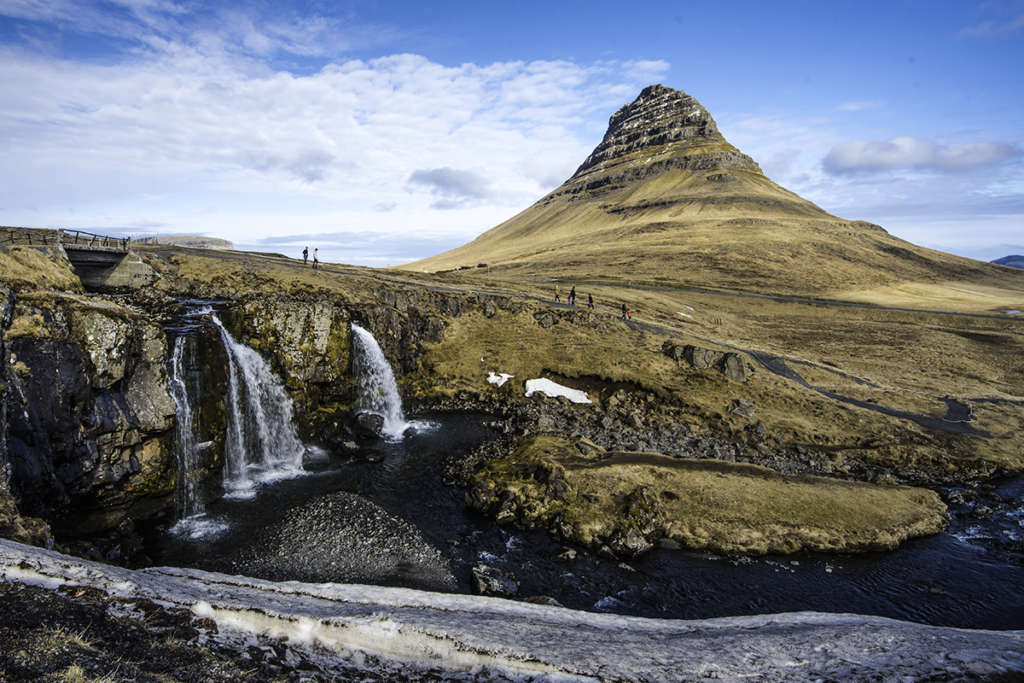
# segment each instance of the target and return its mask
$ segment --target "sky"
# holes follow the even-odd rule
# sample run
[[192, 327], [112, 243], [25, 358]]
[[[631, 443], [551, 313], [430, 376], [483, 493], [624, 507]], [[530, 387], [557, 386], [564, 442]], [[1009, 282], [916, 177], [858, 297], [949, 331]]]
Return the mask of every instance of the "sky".
[[73, 228], [121, 234], [202, 234], [230, 239], [236, 247], [297, 256], [304, 245], [319, 248], [321, 260], [376, 266], [401, 264], [458, 246], [514, 215], [566, 180], [602, 138], [610, 115], [653, 82], [686, 91], [708, 108], [728, 140], [758, 161], [770, 178], [843, 218], [869, 220], [914, 243], [988, 261], [1024, 248], [1024, 1], [686, 2], [401, 2], [288, 0], [222, 3], [187, 0], [0, 0], [0, 225]]

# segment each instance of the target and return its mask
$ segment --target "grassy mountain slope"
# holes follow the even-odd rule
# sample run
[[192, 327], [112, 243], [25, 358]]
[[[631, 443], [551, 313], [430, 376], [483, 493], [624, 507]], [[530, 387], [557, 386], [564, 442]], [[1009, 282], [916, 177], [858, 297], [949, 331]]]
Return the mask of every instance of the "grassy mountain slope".
[[613, 115], [604, 140], [566, 183], [524, 211], [462, 247], [404, 266], [413, 271], [438, 271], [487, 262], [491, 276], [513, 279], [613, 280], [802, 295], [825, 296], [905, 282], [938, 283], [967, 280], [990, 287], [1024, 290], [1024, 277], [988, 264], [920, 247], [894, 237], [875, 224], [838, 218], [769, 180], [755, 162], [723, 139], [710, 115], [693, 97], [661, 86], [650, 86], [634, 101]]

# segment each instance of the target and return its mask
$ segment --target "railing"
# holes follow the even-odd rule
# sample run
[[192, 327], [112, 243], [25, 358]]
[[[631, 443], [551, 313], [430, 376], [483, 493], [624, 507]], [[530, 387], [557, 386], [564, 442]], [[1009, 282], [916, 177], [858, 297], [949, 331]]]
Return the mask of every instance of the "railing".
[[114, 237], [92, 233], [80, 230], [60, 229], [55, 230], [28, 228], [0, 228], [0, 245], [21, 244], [44, 246], [60, 244], [68, 248], [107, 250], [127, 253], [130, 249], [131, 237]]
[[38, 245], [42, 246], [56, 244], [57, 236], [53, 231], [45, 230], [17, 228], [2, 228], [0, 231], [0, 244], [19, 244]]
[[131, 237], [117, 238], [76, 230], [59, 229], [58, 232], [59, 240], [64, 247], [68, 246], [90, 248], [104, 248], [127, 252], [130, 247]]

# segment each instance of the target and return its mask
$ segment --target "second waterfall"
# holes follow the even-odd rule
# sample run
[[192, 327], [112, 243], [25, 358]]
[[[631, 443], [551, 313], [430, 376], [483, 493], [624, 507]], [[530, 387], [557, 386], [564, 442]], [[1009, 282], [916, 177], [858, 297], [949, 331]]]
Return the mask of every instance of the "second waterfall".
[[392, 369], [378, 343], [371, 333], [357, 324], [352, 323], [354, 357], [353, 362], [355, 374], [359, 385], [362, 410], [382, 417], [381, 436], [388, 441], [400, 441], [409, 429], [420, 430], [431, 427], [430, 423], [416, 421], [410, 422], [406, 420], [403, 412], [401, 399]]
[[229, 393], [227, 404], [227, 431], [225, 445], [224, 487], [229, 495], [244, 496], [252, 494], [256, 483], [296, 474], [302, 471], [302, 461], [306, 448], [297, 436], [293, 423], [292, 402], [279, 379], [259, 354], [251, 348], [235, 341], [215, 314], [210, 317], [218, 328], [228, 356]]

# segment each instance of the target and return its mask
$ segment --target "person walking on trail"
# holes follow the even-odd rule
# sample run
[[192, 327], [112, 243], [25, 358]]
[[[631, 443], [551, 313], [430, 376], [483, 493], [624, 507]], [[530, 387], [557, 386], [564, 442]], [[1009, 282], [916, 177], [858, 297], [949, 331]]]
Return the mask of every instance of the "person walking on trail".
[[555, 286], [554, 291], [554, 296], [555, 302], [560, 302], [560, 288], [557, 286]]
[[304, 264], [305, 266], [308, 262], [308, 246], [305, 246], [302, 252]]
[[621, 307], [621, 317], [624, 321], [630, 319], [631, 311], [627, 308], [626, 304], [623, 303]]
[[318, 248], [314, 248], [312, 266], [313, 270], [318, 270]]
[[589, 309], [593, 309], [595, 308], [592, 294], [588, 293], [588, 307]]
[[568, 301], [570, 305], [575, 306], [576, 304], [576, 295], [575, 286], [573, 286], [569, 294]]

